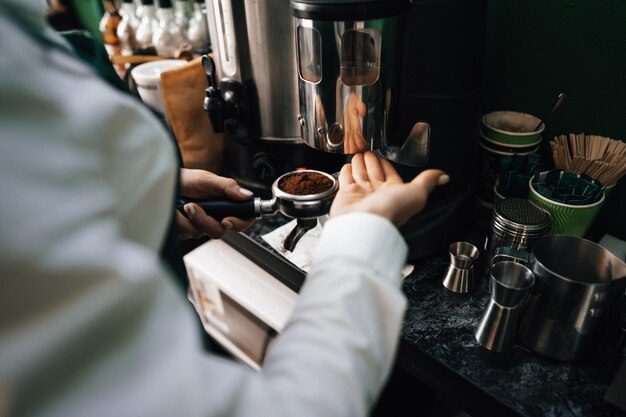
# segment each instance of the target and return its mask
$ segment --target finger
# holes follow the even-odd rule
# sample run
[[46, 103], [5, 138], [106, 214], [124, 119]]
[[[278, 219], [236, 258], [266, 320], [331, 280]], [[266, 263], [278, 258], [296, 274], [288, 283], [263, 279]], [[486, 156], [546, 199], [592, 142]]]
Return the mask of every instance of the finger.
[[403, 182], [403, 180], [402, 179], [393, 166], [389, 161], [385, 159], [381, 159], [380, 162], [387, 182], [393, 182], [397, 183], [399, 182]]
[[226, 217], [222, 220], [221, 224], [225, 229], [234, 231], [239, 232], [245, 230], [253, 224], [254, 224], [254, 220], [246, 220], [235, 217]]
[[352, 165], [352, 171], [353, 177], [356, 183], [361, 183], [368, 182], [369, 180], [364, 160], [363, 153], [358, 153], [353, 156], [351, 163]]
[[176, 222], [178, 227], [179, 239], [183, 240], [191, 238], [197, 238], [203, 234], [197, 230], [193, 225], [180, 211], [176, 210]]
[[367, 150], [368, 149], [367, 144], [362, 134], [358, 134], [356, 138], [357, 138], [356, 142], [357, 142], [355, 146], [357, 147], [357, 151], [359, 152], [363, 152]]
[[358, 152], [354, 145], [354, 142], [353, 133], [351, 133], [348, 139], [348, 154], [354, 154]]
[[357, 113], [360, 117], [364, 117], [366, 113], [366, 107], [364, 103], [360, 100], [356, 103], [355, 109]]
[[364, 155], [364, 160], [368, 176], [371, 181], [385, 182], [385, 173], [379, 159], [374, 152], [368, 151]]
[[349, 162], [342, 167], [338, 179], [340, 188], [345, 187], [355, 182], [353, 177], [352, 174], [352, 166]]
[[440, 170], [434, 169], [430, 169], [422, 172], [412, 180], [410, 184], [415, 187], [419, 187], [429, 193], [438, 185], [442, 185], [446, 184], [449, 180], [449, 176], [444, 172]]
[[206, 191], [212, 193], [208, 196], [225, 197], [233, 200], [240, 201], [247, 200], [253, 196], [252, 192], [239, 186], [239, 184], [233, 179], [215, 175], [206, 181]]
[[241, 187], [237, 183], [234, 179], [220, 176], [204, 170], [181, 169], [181, 195], [193, 198], [220, 197], [227, 197], [234, 200], [244, 200], [248, 199], [252, 196], [252, 192]]
[[351, 131], [347, 130], [344, 137], [344, 153], [347, 154], [352, 154], [352, 149], [351, 142], [352, 144], [351, 135]]
[[217, 220], [207, 215], [201, 207], [193, 203], [189, 203], [183, 206], [189, 220], [196, 230], [213, 238], [221, 238], [226, 230]]
[[[225, 196], [231, 199], [241, 201], [247, 200], [253, 197], [253, 192], [242, 187], [233, 179], [229, 178], [226, 178], [226, 182], [224, 184], [224, 192]], [[224, 178], [223, 176], [219, 178]]]

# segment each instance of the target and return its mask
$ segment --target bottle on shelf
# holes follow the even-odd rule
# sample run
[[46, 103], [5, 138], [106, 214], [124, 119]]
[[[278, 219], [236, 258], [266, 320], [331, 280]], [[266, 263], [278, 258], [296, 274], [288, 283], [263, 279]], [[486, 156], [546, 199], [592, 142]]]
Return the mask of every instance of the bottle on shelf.
[[[121, 54], [121, 41], [117, 34], [117, 30], [122, 19], [117, 6], [114, 0], [103, 0], [104, 13], [99, 23], [99, 30], [108, 55], [111, 57]], [[126, 69], [124, 65], [114, 65], [114, 68], [120, 77], [124, 76]]]
[[141, 8], [142, 12], [141, 20], [137, 29], [135, 37], [136, 45], [136, 53], [148, 55], [156, 55], [153, 40], [154, 34], [158, 27], [158, 21], [156, 17], [156, 9], [153, 0], [141, 0], [142, 6]]
[[191, 46], [185, 34], [176, 23], [174, 13], [172, 6], [171, 0], [159, 0], [159, 7], [157, 11], [158, 21], [158, 28], [155, 30], [152, 41], [158, 55], [167, 58], [178, 58], [183, 52], [191, 50]]
[[116, 55], [120, 53], [120, 40], [117, 34], [117, 29], [122, 18], [118, 10], [116, 3], [112, 0], [103, 0], [104, 13], [99, 23], [99, 29], [106, 49], [110, 57], [111, 56]]
[[122, 55], [132, 55], [136, 49], [136, 43], [135, 38], [139, 23], [135, 13], [136, 7], [133, 0], [123, 0], [120, 11], [122, 18], [117, 29], [117, 35], [120, 40], [121, 46]]
[[185, 32], [188, 30], [189, 20], [191, 18], [192, 12], [189, 0], [175, 0], [174, 6], [175, 12], [175, 21], [178, 26]]
[[133, 0], [133, 2], [135, 5], [135, 14], [138, 21], [141, 21], [142, 16], [143, 8], [142, 0]]
[[207, 54], [210, 50], [210, 41], [207, 17], [206, 5], [204, 0], [195, 0], [193, 13], [191, 18], [189, 21], [189, 27], [187, 32], [187, 36], [192, 46], [194, 54]]

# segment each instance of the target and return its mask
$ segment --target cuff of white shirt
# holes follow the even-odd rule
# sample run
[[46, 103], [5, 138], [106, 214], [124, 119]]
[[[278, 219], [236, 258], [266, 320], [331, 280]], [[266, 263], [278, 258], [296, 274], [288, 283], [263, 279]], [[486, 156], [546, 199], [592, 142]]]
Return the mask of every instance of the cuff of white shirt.
[[396, 227], [388, 220], [380, 216], [369, 213], [352, 213], [339, 216], [330, 220], [325, 223], [322, 235], [317, 245], [315, 259], [317, 263], [325, 260], [340, 257], [350, 258], [367, 265], [392, 283], [399, 285], [402, 278], [401, 271], [405, 263], [408, 250], [406, 243]]

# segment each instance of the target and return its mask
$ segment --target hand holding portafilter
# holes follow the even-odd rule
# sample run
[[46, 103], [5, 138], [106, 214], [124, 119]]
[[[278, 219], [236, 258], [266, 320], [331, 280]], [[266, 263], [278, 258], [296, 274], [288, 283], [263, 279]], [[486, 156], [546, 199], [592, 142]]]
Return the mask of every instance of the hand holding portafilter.
[[317, 224], [317, 218], [328, 213], [338, 188], [337, 180], [331, 175], [320, 171], [310, 170], [302, 170], [289, 172], [280, 176], [272, 185], [273, 198], [269, 200], [257, 198], [241, 201], [218, 199], [199, 199], [191, 200], [182, 198], [177, 201], [177, 208], [182, 214], [187, 215], [185, 207], [191, 205], [200, 207], [204, 212], [214, 219], [221, 220], [227, 216], [231, 219], [252, 219], [275, 215], [278, 211], [288, 217], [299, 219], [296, 227], [285, 241], [285, 249], [292, 251], [300, 237]]

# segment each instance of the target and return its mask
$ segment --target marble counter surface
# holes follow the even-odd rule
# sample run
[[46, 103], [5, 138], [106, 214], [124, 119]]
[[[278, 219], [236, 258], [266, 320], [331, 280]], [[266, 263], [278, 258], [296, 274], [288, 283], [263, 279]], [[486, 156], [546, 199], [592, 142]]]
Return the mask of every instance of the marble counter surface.
[[[449, 264], [447, 250], [435, 255], [415, 262], [415, 270], [403, 281], [403, 289], [409, 302], [402, 331], [398, 363], [417, 378], [448, 395], [474, 416], [484, 415], [555, 416], [621, 416], [626, 414], [606, 403], [603, 398], [615, 373], [626, 354], [618, 333], [606, 333], [598, 339], [598, 347], [588, 359], [576, 362], [561, 363], [544, 358], [517, 344], [508, 353], [494, 353], [478, 346], [473, 333], [488, 299], [486, 279], [479, 279], [476, 288], [468, 295], [451, 293], [442, 286], [441, 280]], [[262, 240], [262, 235], [290, 220], [276, 215], [255, 225], [245, 233], [271, 256], [278, 254]]]
[[559, 362], [544, 358], [516, 343], [511, 351], [504, 353], [491, 352], [479, 346], [474, 337], [474, 330], [489, 299], [486, 279], [479, 279], [478, 285], [470, 294], [464, 295], [450, 292], [442, 286], [441, 280], [449, 263], [447, 252], [418, 262], [414, 271], [404, 282], [403, 289], [409, 301], [402, 333], [404, 362], [410, 361], [411, 352], [416, 351], [449, 369], [451, 378], [457, 377], [468, 385], [468, 391], [482, 390], [486, 401], [490, 399], [499, 404], [472, 404], [472, 398], [462, 398], [463, 394], [459, 393], [459, 401], [483, 414], [495, 409], [510, 411], [512, 415], [535, 416], [610, 416], [626, 415], [605, 402], [603, 398], [616, 371], [625, 356], [624, 346], [620, 341], [618, 332], [607, 332], [598, 338], [598, 347], [588, 359], [576, 362]]

